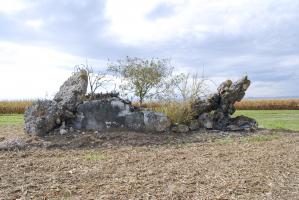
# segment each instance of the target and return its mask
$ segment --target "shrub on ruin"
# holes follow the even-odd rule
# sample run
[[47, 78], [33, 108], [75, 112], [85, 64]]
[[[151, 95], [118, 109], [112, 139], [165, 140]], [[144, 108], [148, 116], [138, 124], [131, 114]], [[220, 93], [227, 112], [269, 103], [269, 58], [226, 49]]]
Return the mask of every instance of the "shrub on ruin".
[[83, 64], [75, 66], [75, 71], [80, 72], [80, 75], [87, 79], [88, 81], [89, 92], [88, 96], [90, 100], [91, 100], [95, 99], [96, 93], [99, 88], [104, 88], [105, 84], [106, 84], [111, 81], [107, 78], [107, 77], [105, 72], [99, 71], [94, 70], [94, 68], [86, 62], [86, 64]]
[[173, 69], [168, 59], [157, 59], [159, 58], [146, 59], [126, 57], [125, 59], [109, 64], [108, 70], [121, 79], [122, 83], [120, 86], [120, 91], [125, 91], [125, 92], [134, 94], [138, 99], [139, 105], [143, 103], [145, 99], [150, 98], [154, 98], [158, 96], [163, 94], [170, 86], [172, 82], [171, 77]]
[[194, 118], [195, 113], [192, 107], [193, 102], [199, 98], [206, 95], [210, 92], [207, 83], [208, 80], [201, 76], [197, 73], [193, 74], [187, 73], [182, 73], [173, 77], [171, 86], [163, 96], [162, 100], [146, 104], [146, 107], [151, 109], [155, 111], [161, 112], [167, 115], [171, 120], [174, 125], [176, 123], [189, 125]]

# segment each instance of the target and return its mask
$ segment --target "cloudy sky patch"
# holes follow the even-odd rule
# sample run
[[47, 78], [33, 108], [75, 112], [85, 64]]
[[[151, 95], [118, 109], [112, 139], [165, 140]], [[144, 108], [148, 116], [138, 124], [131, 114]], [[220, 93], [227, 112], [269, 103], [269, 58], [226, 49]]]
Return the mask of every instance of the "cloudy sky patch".
[[125, 1], [109, 0], [91, 0], [87, 1], [73, 0], [54, 1], [50, 0], [35, 1], [31, 0], [0, 0], [0, 83], [1, 99], [42, 98], [47, 94], [51, 95], [58, 90], [59, 86], [71, 73], [75, 65], [85, 63], [86, 58], [97, 68], [104, 69], [108, 60], [122, 59], [126, 56], [171, 58], [177, 71], [192, 72], [196, 71], [200, 73], [204, 70], [206, 76], [218, 83], [228, 78], [236, 79], [246, 73], [253, 82], [246, 96], [256, 97], [299, 96], [298, 88], [299, 80], [299, 1], [295, 0], [153, 0], [129, 0]]

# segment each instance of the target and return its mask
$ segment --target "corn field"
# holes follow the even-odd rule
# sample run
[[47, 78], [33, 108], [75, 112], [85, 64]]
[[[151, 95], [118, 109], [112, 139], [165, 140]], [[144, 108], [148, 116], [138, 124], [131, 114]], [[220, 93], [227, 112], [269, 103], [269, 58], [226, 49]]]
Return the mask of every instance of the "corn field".
[[0, 101], [0, 114], [23, 114], [27, 106], [29, 106], [33, 103], [32, 102], [31, 100], [20, 100], [18, 101]]
[[242, 100], [241, 102], [237, 102], [235, 105], [237, 110], [299, 110], [299, 99], [283, 99], [277, 100]]
[[[283, 99], [279, 100], [243, 100], [235, 104], [237, 110], [299, 110], [299, 99]], [[180, 105], [176, 102], [170, 103], [162, 103], [156, 102], [154, 103], [146, 103], [142, 106], [153, 110], [163, 112], [166, 114], [171, 115], [174, 121], [183, 121], [184, 119], [179, 119], [175, 120], [176, 117], [177, 119], [181, 114], [180, 118], [185, 117], [190, 115], [186, 112], [190, 111], [190, 105], [187, 103], [181, 103], [185, 105]], [[16, 101], [0, 101], [0, 114], [23, 114], [27, 106], [31, 105], [33, 101], [29, 100], [20, 100]]]

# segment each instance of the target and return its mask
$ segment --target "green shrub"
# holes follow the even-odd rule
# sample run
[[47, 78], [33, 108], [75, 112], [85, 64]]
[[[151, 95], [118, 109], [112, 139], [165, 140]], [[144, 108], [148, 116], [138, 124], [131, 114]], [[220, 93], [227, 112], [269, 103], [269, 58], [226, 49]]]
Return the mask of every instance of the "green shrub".
[[95, 153], [89, 153], [85, 155], [85, 159], [91, 161], [99, 161], [105, 159], [105, 156], [99, 153], [93, 152]]

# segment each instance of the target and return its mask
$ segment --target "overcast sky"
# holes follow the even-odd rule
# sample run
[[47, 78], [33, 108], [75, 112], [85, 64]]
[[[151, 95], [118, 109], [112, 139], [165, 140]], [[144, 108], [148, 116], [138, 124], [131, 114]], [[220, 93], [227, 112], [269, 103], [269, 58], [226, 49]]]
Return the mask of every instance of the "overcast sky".
[[119, 59], [129, 56], [147, 58], [153, 57], [170, 58], [177, 72], [197, 72], [201, 73], [204, 65], [205, 76], [218, 83], [229, 78], [235, 80], [245, 74], [252, 80], [252, 84], [248, 92], [247, 97], [299, 96], [299, 0], [293, 0], [83, 0], [0, 0], [0, 99], [23, 99], [42, 98], [53, 95], [72, 72], [75, 65], [82, 64], [87, 57], [90, 64], [98, 68], [105, 68], [108, 59], [112, 60]]

